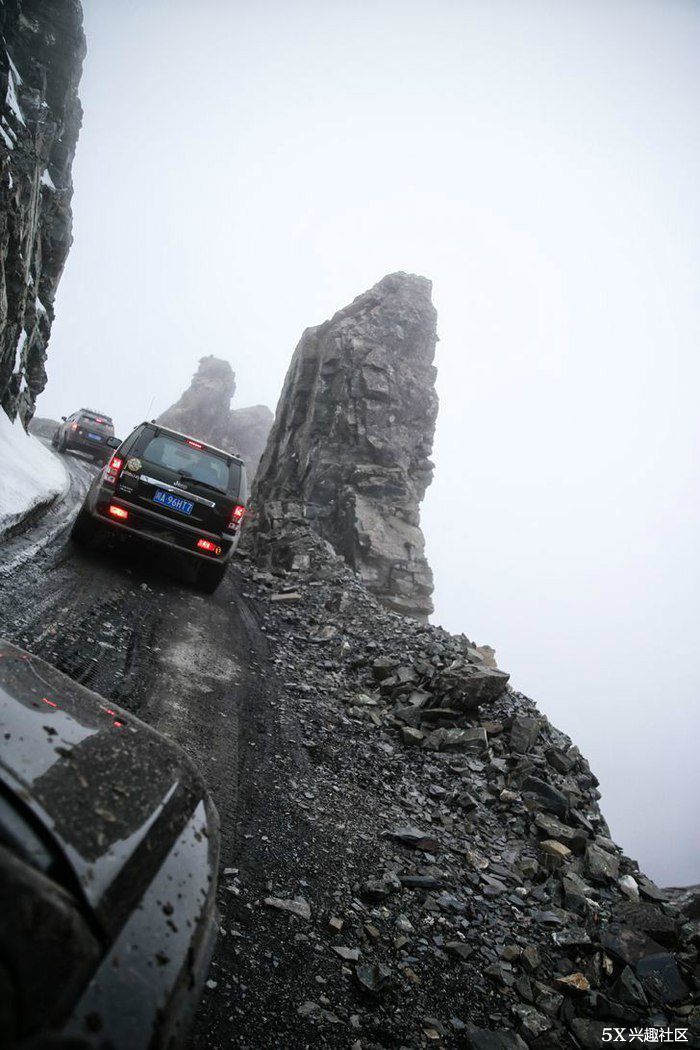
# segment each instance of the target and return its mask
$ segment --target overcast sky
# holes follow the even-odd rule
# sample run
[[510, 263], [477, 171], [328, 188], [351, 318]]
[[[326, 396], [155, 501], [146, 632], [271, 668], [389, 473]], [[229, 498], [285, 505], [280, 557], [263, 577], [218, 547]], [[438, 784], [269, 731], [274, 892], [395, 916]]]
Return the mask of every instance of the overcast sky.
[[86, 404], [114, 415], [120, 434], [177, 399], [204, 353], [228, 358], [238, 376], [237, 406], [262, 402], [274, 408], [292, 351], [304, 327], [321, 322], [387, 273], [402, 269], [431, 277], [439, 316], [437, 472], [422, 515], [436, 581], [436, 621], [496, 648], [501, 665], [592, 761], [614, 837], [661, 883], [700, 882], [700, 749], [698, 420], [700, 321], [700, 5], [682, 0], [454, 0], [197, 0], [84, 0], [88, 51], [81, 93], [86, 114], [75, 166], [75, 242], [59, 292], [48, 365], [49, 383], [38, 414], [58, 416]]

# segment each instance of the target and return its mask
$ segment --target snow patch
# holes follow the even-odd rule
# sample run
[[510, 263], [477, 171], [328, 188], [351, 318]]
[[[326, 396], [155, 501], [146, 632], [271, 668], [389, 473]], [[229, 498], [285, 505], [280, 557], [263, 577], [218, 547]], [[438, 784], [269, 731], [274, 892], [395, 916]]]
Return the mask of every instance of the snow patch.
[[41, 184], [53, 191], [55, 191], [56, 187], [47, 169], [43, 173], [40, 180]]
[[4, 128], [0, 124], [0, 134], [4, 140], [5, 144], [9, 150], [14, 150], [14, 144], [7, 133]]
[[37, 314], [46, 314], [47, 312], [45, 307], [38, 294], [35, 301]]
[[27, 341], [27, 331], [23, 328], [16, 348], [13, 372], [18, 372], [20, 365], [22, 352]]
[[58, 458], [35, 437], [25, 432], [19, 420], [12, 422], [0, 408], [0, 539], [5, 531], [17, 523], [36, 506], [63, 494], [68, 490], [69, 480], [68, 474]]
[[17, 68], [10, 55], [9, 52], [5, 51], [7, 56], [9, 65], [14, 75], [16, 81], [19, 86], [23, 83], [23, 79], [19, 73]]
[[[16, 118], [21, 124], [26, 126], [25, 121], [19, 103], [16, 92], [15, 81], [15, 72], [11, 65], [8, 75], [8, 86], [6, 96], [6, 103], [12, 111]], [[16, 82], [21, 84], [21, 79]]]

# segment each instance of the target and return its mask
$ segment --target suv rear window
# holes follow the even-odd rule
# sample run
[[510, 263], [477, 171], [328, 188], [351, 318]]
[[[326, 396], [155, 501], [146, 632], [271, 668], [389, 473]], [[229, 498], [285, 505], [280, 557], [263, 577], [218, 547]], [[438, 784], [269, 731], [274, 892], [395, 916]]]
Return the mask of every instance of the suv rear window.
[[108, 427], [112, 427], [113, 424], [111, 418], [106, 416], [100, 416], [87, 413], [82, 413], [80, 416], [80, 422], [86, 424], [101, 424]]
[[240, 465], [234, 462], [229, 464], [224, 458], [204, 449], [197, 449], [187, 443], [162, 434], [150, 438], [140, 454], [141, 458], [154, 465], [161, 466], [178, 474], [181, 478], [194, 480], [225, 493], [230, 492], [238, 493], [240, 481]]

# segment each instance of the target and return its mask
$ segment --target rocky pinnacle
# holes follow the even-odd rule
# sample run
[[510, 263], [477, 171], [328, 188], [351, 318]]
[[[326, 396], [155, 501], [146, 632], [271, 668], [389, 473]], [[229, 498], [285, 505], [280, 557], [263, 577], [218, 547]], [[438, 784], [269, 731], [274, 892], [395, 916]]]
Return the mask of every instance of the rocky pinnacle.
[[177, 402], [158, 416], [159, 423], [219, 447], [238, 453], [245, 461], [250, 479], [255, 473], [273, 421], [273, 414], [267, 406], [259, 405], [231, 409], [230, 404], [236, 390], [235, 374], [228, 361], [209, 355], [201, 359], [190, 385]]
[[294, 353], [277, 408], [276, 417], [254, 487], [256, 553], [262, 561], [287, 569], [302, 564], [305, 556], [297, 540], [300, 526], [316, 532], [358, 573], [363, 583], [390, 609], [424, 620], [432, 611], [433, 576], [426, 559], [418, 509], [434, 473], [430, 456], [438, 407], [435, 383], [436, 312], [431, 300], [431, 282], [423, 277], [397, 272], [386, 277], [323, 324], [305, 331]]

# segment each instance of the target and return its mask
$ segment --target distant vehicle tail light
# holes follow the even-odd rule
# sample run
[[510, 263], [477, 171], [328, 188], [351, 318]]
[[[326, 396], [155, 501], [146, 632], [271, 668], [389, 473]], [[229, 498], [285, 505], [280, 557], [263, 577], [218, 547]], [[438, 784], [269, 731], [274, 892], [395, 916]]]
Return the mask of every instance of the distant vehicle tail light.
[[211, 541], [201, 537], [197, 542], [197, 547], [200, 549], [216, 555], [220, 555], [222, 551], [222, 548]]
[[110, 504], [108, 511], [110, 515], [118, 519], [123, 520], [128, 519], [129, 514], [125, 509], [114, 504]]
[[78, 423], [74, 422], [70, 424], [70, 429], [74, 431], [79, 430]]
[[230, 521], [228, 527], [231, 528], [237, 528], [241, 523], [246, 512], [246, 507], [242, 505], [238, 505], [233, 508]]
[[124, 460], [120, 457], [114, 454], [111, 458], [107, 466], [104, 477], [105, 481], [110, 484], [116, 484], [124, 465]]

